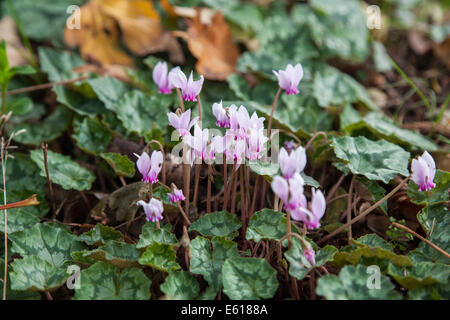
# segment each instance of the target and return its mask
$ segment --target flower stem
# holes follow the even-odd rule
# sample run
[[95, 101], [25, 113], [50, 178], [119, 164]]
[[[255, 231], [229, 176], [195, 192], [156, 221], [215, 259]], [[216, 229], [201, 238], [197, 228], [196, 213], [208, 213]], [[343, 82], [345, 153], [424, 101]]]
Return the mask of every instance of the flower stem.
[[198, 190], [200, 174], [201, 164], [196, 164], [195, 167], [195, 176], [194, 189], [193, 202], [193, 206], [196, 207], [197, 207]]
[[210, 163], [208, 166], [208, 172], [207, 189], [207, 213], [210, 213], [211, 211], [211, 189], [212, 171], [212, 167]]
[[[353, 189], [355, 177], [353, 174], [351, 181], [349, 190], [348, 194], [347, 203], [347, 222], [348, 224], [351, 220], [351, 208]], [[349, 225], [348, 232], [348, 237], [349, 245], [352, 238], [352, 230], [351, 225]]]
[[182, 96], [181, 90], [178, 88], [176, 88], [177, 93], [180, 103], [180, 107], [181, 105], [182, 112], [185, 112], [185, 108], [184, 103]]
[[231, 178], [232, 180], [232, 197], [231, 208], [230, 212], [233, 213], [234, 213], [235, 209], [235, 205], [236, 199], [238, 174], [236, 172], [236, 160], [233, 167], [233, 173]]
[[274, 112], [276, 108], [279, 97], [281, 93], [281, 87], [279, 87], [274, 99], [272, 106], [272, 108], [268, 124], [267, 131], [267, 136], [270, 137], [271, 126]]

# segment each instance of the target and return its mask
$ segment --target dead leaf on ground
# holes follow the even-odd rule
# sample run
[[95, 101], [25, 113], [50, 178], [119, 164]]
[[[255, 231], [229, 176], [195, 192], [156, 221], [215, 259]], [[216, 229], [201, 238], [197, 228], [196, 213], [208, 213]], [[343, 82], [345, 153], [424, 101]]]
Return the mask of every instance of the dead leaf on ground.
[[204, 75], [206, 78], [216, 80], [225, 80], [228, 76], [234, 72], [240, 53], [233, 41], [229, 27], [224, 18], [222, 12], [217, 12], [211, 19], [210, 25], [202, 22], [200, 9], [198, 9], [196, 16], [192, 19], [187, 21], [188, 27], [187, 32], [179, 31], [174, 32], [174, 34], [183, 38], [187, 41], [189, 49], [198, 60], [196, 67], [197, 72]]
[[80, 47], [81, 55], [85, 60], [99, 64], [104, 68], [113, 65], [133, 67], [133, 60], [120, 46], [121, 36], [124, 43], [133, 54], [140, 56], [159, 51], [168, 51], [172, 61], [178, 63], [184, 63], [184, 57], [180, 46], [176, 39], [162, 27], [159, 14], [154, 8], [151, 2], [142, 0], [92, 0], [81, 7], [81, 29], [65, 29], [64, 38], [66, 44], [72, 47]]
[[151, 1], [141, 0], [135, 0], [131, 1], [123, 0], [97, 0], [100, 5], [103, 12], [114, 19], [119, 23], [122, 34], [123, 41], [133, 54], [140, 56], [155, 52], [168, 51], [170, 56], [170, 60], [175, 63], [184, 63], [184, 56], [180, 45], [171, 33], [167, 31], [163, 28], [159, 14], [155, 9]]
[[27, 64], [29, 60], [27, 58], [29, 54], [23, 45], [19, 36], [16, 25], [13, 19], [8, 16], [6, 16], [0, 20], [0, 41], [4, 39], [7, 44], [7, 54], [10, 66], [13, 67]]
[[101, 8], [98, 1], [94, 0], [84, 5], [81, 9], [81, 29], [65, 29], [64, 37], [65, 43], [71, 47], [80, 47], [80, 51], [83, 58], [88, 61], [91, 61], [103, 66], [115, 64], [120, 65], [133, 66], [133, 61], [119, 46], [119, 31], [113, 19], [102, 13]]

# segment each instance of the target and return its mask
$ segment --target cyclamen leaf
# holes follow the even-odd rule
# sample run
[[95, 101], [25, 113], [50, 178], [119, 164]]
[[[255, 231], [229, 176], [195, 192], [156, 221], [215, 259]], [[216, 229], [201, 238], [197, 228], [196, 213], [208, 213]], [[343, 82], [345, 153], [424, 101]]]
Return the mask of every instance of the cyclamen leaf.
[[70, 124], [71, 116], [71, 112], [63, 106], [59, 106], [57, 109], [40, 123], [27, 123], [19, 124], [13, 129], [16, 131], [24, 129], [27, 131], [14, 137], [14, 140], [20, 143], [28, 145], [39, 146], [43, 142], [49, 142], [61, 136], [62, 133], [67, 129]]
[[139, 259], [139, 263], [142, 265], [149, 266], [156, 269], [161, 271], [168, 272], [178, 270], [182, 267], [176, 262], [176, 253], [172, 246], [168, 244], [163, 244], [155, 242], [147, 247], [143, 254]]
[[112, 167], [112, 168], [118, 176], [128, 177], [130, 178], [134, 176], [135, 174], [135, 165], [127, 156], [116, 153], [103, 153], [99, 155]]
[[316, 293], [324, 297], [329, 300], [380, 300], [378, 299], [394, 300], [401, 299], [402, 295], [394, 290], [394, 286], [386, 276], [380, 274], [380, 287], [376, 289], [370, 289], [368, 285], [368, 279], [371, 275], [366, 266], [362, 265], [355, 266], [346, 266], [341, 269], [339, 276], [331, 275], [325, 275], [318, 279]]
[[79, 289], [75, 289], [75, 293], [74, 300], [146, 300], [150, 299], [150, 288], [151, 282], [139, 268], [128, 268], [122, 270], [110, 264], [103, 262], [98, 262], [87, 269], [81, 271], [80, 279], [82, 283]]
[[15, 259], [11, 266], [11, 271], [10, 275], [11, 279], [11, 290], [30, 290], [47, 291], [61, 286], [69, 276], [66, 272], [65, 268], [60, 268], [39, 257], [34, 255], [24, 257], [23, 259]]
[[161, 291], [165, 294], [168, 300], [191, 300], [195, 299], [198, 295], [199, 291], [199, 285], [195, 278], [186, 271], [174, 271], [169, 274], [165, 281], [160, 287]]
[[450, 276], [450, 266], [444, 264], [428, 262], [420, 262], [411, 267], [400, 267], [390, 264], [388, 268], [388, 274], [392, 276], [400, 285], [408, 289], [414, 289], [419, 287], [436, 283], [448, 284]]
[[433, 180], [436, 185], [433, 189], [427, 192], [423, 192], [419, 190], [417, 185], [414, 181], [410, 180], [407, 187], [408, 196], [412, 202], [420, 205], [437, 204], [443, 202], [448, 201], [449, 197], [450, 181], [450, 172], [437, 169], [436, 172], [434, 180]]
[[313, 267], [305, 257], [303, 249], [301, 245], [300, 240], [294, 237], [292, 240], [292, 245], [290, 249], [285, 252], [285, 256], [289, 263], [289, 274], [295, 277], [299, 280], [301, 280], [314, 268], [319, 267], [323, 265], [327, 262], [332, 260], [338, 249], [333, 246], [329, 245], [326, 246], [319, 251], [316, 256], [316, 263]]
[[109, 240], [121, 240], [123, 237], [120, 231], [115, 230], [114, 228], [97, 223], [95, 227], [89, 231], [84, 233], [79, 236], [79, 239], [89, 245], [94, 245], [105, 244]]
[[55, 267], [60, 267], [72, 260], [70, 253], [73, 251], [82, 250], [86, 247], [78, 240], [76, 236], [70, 233], [66, 230], [53, 225], [38, 223], [31, 228], [10, 235], [10, 239], [12, 242], [11, 252], [20, 254], [23, 257], [31, 255], [34, 255], [46, 261]]
[[[266, 208], [254, 213], [249, 222], [246, 235], [246, 240], [252, 240], [256, 242], [266, 239], [280, 241], [286, 234], [287, 222], [286, 218], [283, 213], [271, 209]], [[296, 227], [292, 225], [293, 233], [298, 231]]]
[[146, 222], [142, 227], [142, 231], [139, 237], [139, 241], [136, 246], [138, 248], [145, 248], [149, 246], [154, 243], [163, 243], [173, 245], [178, 245], [178, 241], [173, 233], [170, 232], [172, 226], [168, 224], [162, 225], [159, 229], [155, 227], [155, 223], [150, 222]]
[[[52, 182], [59, 184], [66, 190], [74, 189], [77, 190], [87, 190], [91, 189], [92, 183], [95, 180], [95, 176], [89, 171], [70, 159], [71, 158], [48, 150], [47, 156], [49, 173]], [[31, 158], [38, 166], [41, 170], [41, 176], [46, 177], [43, 153], [42, 150], [33, 150], [31, 153]]]
[[277, 273], [269, 264], [265, 259], [253, 258], [245, 258], [238, 257], [225, 260], [222, 270], [223, 291], [231, 300], [244, 300], [269, 299], [273, 297], [278, 287]]
[[[38, 292], [29, 290], [25, 291], [20, 291], [12, 290], [11, 287], [11, 281], [10, 277], [13, 271], [9, 271], [7, 276], [8, 276], [7, 286], [6, 291], [7, 295], [6, 296], [7, 300], [40, 300], [41, 296]], [[0, 270], [4, 270], [4, 260], [0, 258]], [[0, 291], [3, 292], [3, 281], [0, 281]]]
[[191, 255], [190, 266], [190, 272], [202, 275], [209, 285], [208, 289], [200, 296], [200, 299], [214, 299], [219, 291], [222, 287], [222, 267], [225, 260], [232, 257], [239, 257], [237, 247], [237, 243], [222, 237], [213, 237], [211, 241], [205, 237], [198, 236], [190, 242], [190, 251]]
[[84, 118], [82, 122], [78, 121], [74, 121], [74, 134], [71, 136], [77, 141], [77, 146], [84, 151], [93, 155], [97, 155], [105, 151], [112, 139], [112, 135], [111, 134], [98, 119]]
[[107, 262], [118, 267], [122, 269], [130, 267], [139, 267], [138, 258], [139, 260], [139, 252], [136, 248], [135, 245], [117, 241], [108, 240], [105, 245], [96, 249], [92, 250], [88, 250], [78, 251], [72, 252], [72, 256], [75, 261], [86, 264], [91, 264], [100, 261]]
[[344, 162], [336, 162], [333, 164], [346, 174], [349, 170], [354, 174], [359, 174], [364, 176], [371, 180], [380, 180], [387, 183], [398, 174], [409, 176], [408, 165], [410, 154], [400, 147], [384, 140], [372, 141], [362, 136], [356, 138], [346, 136], [342, 137], [332, 137], [332, 146], [337, 157]]
[[217, 212], [206, 214], [191, 224], [189, 231], [196, 231], [200, 232], [203, 236], [228, 236], [241, 227], [241, 223], [238, 218], [234, 215], [226, 211], [221, 211]]

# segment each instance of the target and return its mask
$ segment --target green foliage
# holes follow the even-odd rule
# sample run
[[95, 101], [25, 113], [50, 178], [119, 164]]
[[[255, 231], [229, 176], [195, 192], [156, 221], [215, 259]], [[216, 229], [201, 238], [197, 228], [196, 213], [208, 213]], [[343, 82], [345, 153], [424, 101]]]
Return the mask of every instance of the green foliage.
[[112, 168], [116, 174], [116, 175], [130, 178], [134, 176], [135, 174], [135, 165], [127, 156], [116, 153], [103, 153], [99, 155], [112, 167]]
[[253, 240], [257, 242], [263, 239], [267, 239], [274, 240], [278, 241], [286, 235], [287, 222], [286, 218], [284, 214], [280, 212], [265, 208], [265, 209], [254, 213], [250, 220], [247, 230], [246, 237], [247, 240]]
[[74, 121], [74, 133], [72, 137], [76, 140], [78, 147], [84, 151], [93, 155], [98, 155], [105, 151], [112, 139], [112, 135], [102, 123], [97, 119], [84, 118], [83, 121]]
[[199, 284], [192, 275], [185, 271], [174, 271], [169, 274], [164, 283], [160, 286], [161, 290], [166, 296], [167, 299], [172, 300], [191, 300], [195, 299], [198, 295], [199, 291]]
[[180, 265], [176, 261], [176, 253], [172, 246], [169, 244], [154, 242], [147, 247], [144, 252], [139, 259], [139, 262], [141, 265], [150, 266], [155, 269], [166, 272], [174, 271], [180, 269]]
[[72, 252], [72, 256], [75, 261], [84, 264], [91, 264], [100, 261], [107, 262], [120, 268], [135, 267], [139, 267], [138, 259], [140, 254], [135, 245], [117, 241], [111, 240], [107, 240], [105, 245], [93, 250], [88, 250], [78, 251]]
[[357, 266], [346, 266], [340, 270], [339, 276], [331, 275], [325, 275], [318, 279], [316, 293], [324, 297], [329, 300], [394, 300], [401, 299], [401, 295], [394, 290], [394, 286], [386, 276], [380, 274], [380, 285], [379, 290], [375, 288], [371, 289], [367, 286], [369, 278], [371, 274], [367, 272], [367, 267], [363, 265], [359, 265]]
[[80, 282], [80, 288], [75, 290], [74, 300], [146, 300], [150, 299], [150, 288], [151, 282], [139, 268], [132, 268], [120, 269], [110, 264], [102, 262], [98, 262], [87, 269], [81, 271]]
[[442, 202], [448, 201], [449, 197], [448, 191], [450, 188], [450, 172], [444, 171], [438, 169], [436, 172], [434, 180], [433, 180], [436, 185], [437, 186], [428, 192], [424, 192], [420, 191], [417, 185], [411, 179], [409, 182], [407, 187], [408, 197], [410, 197], [412, 202], [421, 205], [427, 205], [438, 204]]
[[[72, 189], [79, 190], [90, 190], [92, 183], [95, 179], [95, 176], [89, 171], [70, 159], [70, 157], [53, 152], [49, 150], [47, 156], [48, 167], [50, 179], [55, 183], [60, 184], [64, 189], [68, 190]], [[41, 170], [41, 176], [46, 177], [43, 150], [33, 150], [31, 153], [31, 158]]]
[[331, 261], [338, 250], [334, 246], [328, 245], [321, 249], [317, 254], [315, 260], [316, 264], [312, 266], [309, 261], [305, 258], [302, 246], [300, 240], [294, 237], [292, 239], [292, 246], [289, 250], [285, 252], [285, 256], [289, 263], [289, 274], [295, 277], [299, 280], [301, 280], [314, 268], [320, 267], [329, 261]]
[[191, 254], [190, 267], [190, 272], [202, 275], [209, 285], [208, 289], [204, 292], [201, 298], [206, 299], [214, 299], [218, 292], [222, 287], [222, 268], [226, 259], [235, 257], [239, 257], [236, 243], [223, 237], [214, 237], [210, 240], [203, 237], [199, 236], [190, 242], [190, 250]]
[[158, 243], [174, 245], [174, 246], [179, 244], [175, 236], [171, 231], [171, 225], [169, 224], [161, 225], [160, 229], [156, 228], [155, 223], [151, 222], [147, 222], [142, 226], [142, 231], [139, 237], [139, 241], [136, 246], [138, 248], [146, 248], [154, 243]]
[[192, 223], [188, 231], [197, 231], [205, 236], [228, 236], [241, 227], [241, 223], [238, 218], [234, 215], [226, 211], [220, 211], [207, 214], [201, 217], [197, 220]]
[[278, 283], [275, 270], [271, 267], [265, 259], [253, 258], [245, 258], [238, 257], [234, 258], [229, 258], [224, 262], [222, 270], [223, 291], [231, 300], [245, 300], [268, 299], [273, 297], [278, 287]]
[[342, 162], [334, 162], [336, 167], [345, 173], [350, 171], [354, 174], [359, 174], [364, 176], [371, 180], [380, 180], [387, 183], [398, 174], [409, 176], [408, 165], [410, 154], [400, 147], [388, 142], [384, 140], [372, 141], [362, 136], [356, 138], [345, 136], [343, 137], [333, 137], [332, 142], [332, 147], [336, 155]]
[[120, 231], [118, 231], [111, 227], [103, 225], [98, 223], [94, 228], [87, 232], [86, 232], [79, 236], [79, 240], [83, 241], [89, 245], [97, 245], [104, 244], [110, 240], [121, 240], [123, 237]]

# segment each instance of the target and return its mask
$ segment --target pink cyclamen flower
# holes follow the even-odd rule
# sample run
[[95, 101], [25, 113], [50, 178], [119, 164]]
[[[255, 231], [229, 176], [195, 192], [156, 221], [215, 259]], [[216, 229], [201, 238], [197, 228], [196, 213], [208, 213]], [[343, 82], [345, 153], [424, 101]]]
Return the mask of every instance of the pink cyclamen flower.
[[173, 88], [169, 81], [168, 74], [168, 69], [167, 64], [168, 63], [159, 61], [156, 65], [153, 70], [152, 74], [154, 82], [157, 84], [159, 93], [166, 94], [170, 94]]
[[[323, 216], [325, 212], [326, 208], [326, 202], [323, 193], [319, 190], [312, 188], [312, 199], [311, 203], [310, 210], [304, 207], [300, 207], [296, 210], [292, 214], [293, 219], [303, 221], [308, 229], [315, 229], [320, 227], [320, 220]], [[304, 213], [304, 215], [301, 214]]]
[[297, 172], [289, 181], [283, 177], [279, 176], [275, 176], [273, 180], [271, 185], [272, 189], [277, 196], [284, 202], [284, 209], [291, 211], [291, 215], [293, 216], [296, 221], [301, 219], [295, 219], [297, 216], [295, 215], [299, 207], [305, 207], [306, 209], [307, 203], [306, 198], [303, 193], [304, 180]]
[[176, 129], [177, 129], [180, 136], [185, 136], [190, 133], [189, 132], [192, 127], [196, 124], [199, 118], [200, 117], [195, 117], [194, 119], [190, 120], [191, 114], [191, 110], [189, 109], [183, 113], [179, 116], [176, 114], [172, 112], [168, 113], [168, 117], [170, 125]]
[[432, 156], [426, 151], [422, 155], [417, 158], [419, 159], [413, 159], [411, 165], [412, 175], [412, 179], [419, 187], [419, 191], [427, 191], [432, 189], [435, 187], [435, 183], [433, 181], [436, 171], [436, 167], [435, 162]]
[[182, 190], [175, 188], [173, 191], [173, 193], [169, 193], [169, 197], [171, 202], [173, 203], [177, 203], [177, 202], [185, 200], [185, 197]]
[[206, 152], [206, 148], [208, 141], [209, 135], [209, 131], [208, 129], [204, 129], [202, 130], [198, 124], [195, 124], [194, 129], [194, 135], [188, 135], [184, 136], [183, 140], [188, 146], [192, 148], [193, 154], [196, 159], [202, 159], [205, 152]]
[[281, 171], [283, 175], [287, 180], [294, 176], [295, 173], [300, 173], [305, 168], [307, 159], [306, 158], [306, 152], [303, 147], [299, 146], [296, 150], [292, 151], [289, 155], [286, 150], [287, 149], [281, 148], [279, 156], [279, 162]]
[[304, 256], [308, 261], [311, 265], [312, 266], [316, 265], [315, 264], [315, 251], [311, 248], [303, 251]]
[[223, 127], [225, 128], [230, 127], [230, 120], [225, 109], [223, 108], [222, 101], [219, 103], [214, 103], [212, 107], [212, 111], [217, 120], [215, 124], [219, 127]]
[[162, 220], [162, 214], [164, 210], [162, 202], [158, 199], [152, 198], [147, 204], [146, 202], [141, 200], [136, 203], [141, 206], [142, 206], [146, 215], [147, 222], [148, 221], [154, 222]]
[[261, 153], [262, 150], [263, 152], [265, 143], [269, 140], [264, 134], [263, 130], [251, 130], [248, 139], [247, 157], [250, 161], [254, 161], [260, 159], [261, 159], [262, 156]]
[[183, 98], [183, 100], [188, 101], [197, 101], [196, 97], [198, 96], [201, 90], [205, 78], [201, 75], [199, 80], [195, 81], [193, 79], [193, 73], [191, 73], [188, 80], [185, 75], [181, 70], [180, 67], [174, 67], [169, 73], [169, 80], [170, 84], [177, 88], [181, 89]]
[[290, 64], [288, 64], [285, 70], [281, 70], [277, 71], [273, 70], [273, 72], [277, 77], [280, 88], [285, 90], [286, 94], [290, 95], [297, 94], [299, 91], [297, 87], [303, 76], [303, 70], [301, 64], [297, 64], [295, 67]]
[[156, 183], [158, 180], [158, 175], [161, 170], [163, 159], [163, 154], [159, 151], [154, 151], [151, 156], [151, 159], [146, 152], [143, 152], [141, 156], [134, 154], [138, 159], [136, 163], [138, 169], [142, 176], [142, 181], [149, 183]]

